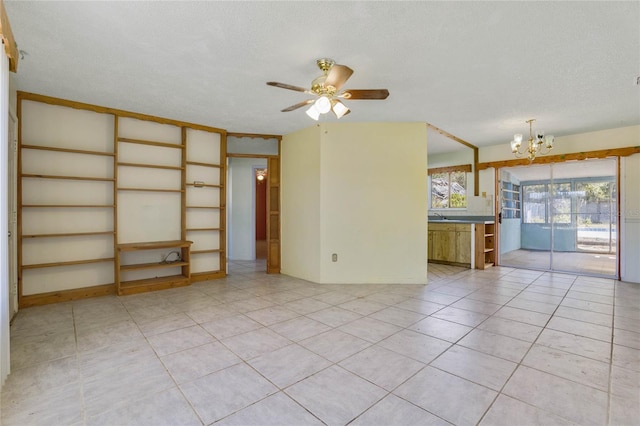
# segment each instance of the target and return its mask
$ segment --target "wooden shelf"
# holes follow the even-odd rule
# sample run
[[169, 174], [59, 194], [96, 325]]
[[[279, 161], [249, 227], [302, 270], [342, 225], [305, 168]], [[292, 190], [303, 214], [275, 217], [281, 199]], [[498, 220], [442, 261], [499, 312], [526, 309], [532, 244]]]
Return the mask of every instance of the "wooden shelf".
[[118, 138], [118, 142], [121, 142], [139, 144], [153, 146], [170, 148], [183, 149], [185, 145], [179, 144], [174, 144], [170, 143], [153, 141], [136, 139], [128, 138]]
[[187, 188], [188, 187], [201, 188], [199, 187], [216, 188], [220, 188], [224, 187], [222, 185], [212, 184], [199, 184], [197, 185], [192, 182], [193, 183], [186, 183]]
[[121, 265], [119, 270], [124, 271], [141, 270], [150, 269], [154, 269], [176, 267], [180, 267], [188, 265], [188, 262], [177, 261], [175, 262], [167, 262], [147, 263], [143, 264]]
[[[117, 295], [124, 295], [164, 289], [186, 285], [190, 284], [190, 251], [191, 241], [183, 240], [170, 240], [168, 241], [140, 242], [116, 244], [115, 273], [116, 289]], [[122, 265], [122, 259], [123, 253], [150, 250], [158, 250], [161, 249], [180, 249], [180, 260], [176, 262], [164, 262], [132, 264]], [[180, 266], [182, 274], [173, 276], [148, 278], [137, 280], [121, 281], [121, 272], [171, 268]]]
[[113, 258], [107, 258], [89, 259], [73, 261], [66, 261], [46, 263], [22, 265], [22, 269], [34, 269], [51, 267], [68, 266], [76, 265], [97, 263], [113, 261], [115, 259]]
[[115, 153], [85, 150], [72, 149], [56, 147], [41, 146], [33, 145], [28, 145], [23, 144], [20, 146], [24, 149], [41, 150], [56, 152], [60, 152], [80, 154], [102, 156], [109, 156], [114, 157]]
[[204, 250], [197, 250], [191, 251], [191, 254], [195, 255], [200, 254], [217, 253], [224, 252], [220, 249], [206, 249]]
[[221, 168], [221, 165], [217, 164], [210, 163], [196, 162], [190, 161], [186, 161], [187, 166], [188, 165], [192, 165], [206, 167]]
[[114, 208], [116, 205], [102, 205], [98, 204], [76, 205], [69, 204], [65, 205], [60, 205], [38, 204], [23, 204], [22, 207], [25, 208]]
[[141, 242], [125, 243], [117, 244], [116, 248], [121, 251], [134, 251], [147, 250], [167, 248], [173, 248], [190, 247], [192, 243], [191, 241], [183, 240], [171, 240], [167, 241]]
[[172, 166], [156, 165], [140, 163], [122, 162], [118, 162], [117, 165], [119, 166], [130, 167], [151, 168], [158, 169], [175, 170], [180, 171], [184, 170], [184, 168], [179, 166]]
[[117, 288], [118, 295], [128, 295], [152, 291], [172, 288], [190, 285], [190, 278], [183, 275], [172, 275], [174, 276], [159, 277], [137, 280], [119, 282]]
[[119, 191], [129, 191], [150, 192], [159, 192], [176, 193], [180, 193], [184, 192], [184, 190], [178, 189], [162, 189], [140, 188], [127, 188], [121, 187], [116, 189]]
[[37, 234], [23, 235], [22, 238], [38, 238], [61, 237], [72, 237], [81, 236], [104, 235], [115, 235], [114, 231], [100, 231], [96, 232], [88, 232], [68, 233], [46, 234]]
[[94, 181], [98, 181], [113, 182], [116, 180], [113, 178], [105, 178], [91, 177], [69, 176], [52, 175], [34, 174], [22, 174], [21, 177], [26, 178], [35, 178], [48, 179], [67, 180], [71, 180]]

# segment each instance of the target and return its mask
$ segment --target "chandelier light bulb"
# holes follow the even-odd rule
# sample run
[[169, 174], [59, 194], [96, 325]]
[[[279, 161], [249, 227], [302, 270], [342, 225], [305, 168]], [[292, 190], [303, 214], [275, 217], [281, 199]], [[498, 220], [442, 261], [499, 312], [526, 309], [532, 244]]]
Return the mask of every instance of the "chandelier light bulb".
[[519, 147], [522, 141], [523, 137], [523, 135], [522, 134], [515, 134], [514, 136], [514, 140]]
[[545, 138], [545, 143], [546, 141], [545, 147], [549, 149], [551, 149], [553, 146], [554, 140], [554, 136], [552, 135], [547, 135]]

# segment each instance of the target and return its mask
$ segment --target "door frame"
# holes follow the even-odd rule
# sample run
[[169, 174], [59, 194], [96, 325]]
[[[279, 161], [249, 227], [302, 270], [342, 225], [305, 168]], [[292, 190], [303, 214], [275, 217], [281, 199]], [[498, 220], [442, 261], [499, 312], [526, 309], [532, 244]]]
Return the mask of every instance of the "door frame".
[[[266, 273], [271, 274], [280, 274], [280, 217], [279, 213], [280, 209], [280, 155], [226, 153], [227, 160], [230, 158], [258, 158], [267, 160], [267, 188], [266, 192], [267, 202], [267, 264]], [[231, 191], [227, 190], [227, 198], [232, 197]], [[255, 178], [253, 183], [255, 185]]]
[[9, 290], [9, 314], [12, 319], [18, 313], [18, 262], [17, 258], [18, 254], [17, 235], [18, 237], [17, 222], [17, 170], [18, 118], [10, 106], [9, 110], [8, 127], [8, 168], [7, 166], [8, 178], [8, 224], [10, 236], [8, 242], [8, 268]]
[[[622, 190], [620, 186], [621, 170], [621, 166], [620, 155], [594, 156], [593, 157], [579, 158], [579, 161], [590, 159], [601, 160], [615, 160], [615, 173], [614, 180], [616, 187], [616, 207], [617, 211], [616, 226], [616, 255], [614, 280], [621, 280], [621, 261], [622, 255], [621, 251], [623, 234], [621, 225], [622, 221], [621, 202], [621, 194]], [[495, 223], [499, 225], [495, 227], [496, 261], [496, 265], [509, 267], [511, 266], [502, 264], [500, 244], [501, 240], [502, 224], [500, 220], [501, 205], [502, 201], [501, 192], [501, 178], [502, 170], [512, 168], [523, 167], [523, 165], [512, 162], [509, 164], [504, 164], [494, 167], [495, 211]], [[544, 270], [549, 272], [566, 273], [577, 273], [574, 271], [554, 270], [553, 256], [554, 250], [554, 230], [552, 222], [550, 235], [551, 241], [550, 250], [549, 269]], [[545, 161], [542, 165], [548, 165], [550, 170], [550, 182], [553, 183], [553, 167], [560, 166], [567, 160], [560, 161]], [[583, 272], [576, 272], [579, 274], [593, 276], [601, 276], [596, 274], [586, 274]], [[524, 204], [524, 198], [521, 194], [521, 203]], [[609, 195], [613, 195], [612, 191]]]

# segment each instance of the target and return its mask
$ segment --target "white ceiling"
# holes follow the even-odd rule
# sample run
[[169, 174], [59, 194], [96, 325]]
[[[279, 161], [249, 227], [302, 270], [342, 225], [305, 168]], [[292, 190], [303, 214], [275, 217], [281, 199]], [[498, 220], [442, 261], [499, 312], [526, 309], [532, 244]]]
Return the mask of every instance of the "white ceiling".
[[[268, 80], [306, 87], [320, 74], [315, 59], [326, 56], [355, 70], [345, 89], [388, 88], [391, 96], [385, 101], [345, 101], [353, 112], [340, 121], [352, 122], [428, 122], [479, 147], [508, 142], [514, 133], [528, 133], [525, 120], [536, 117], [538, 128], [556, 136], [640, 124], [640, 87], [635, 83], [640, 74], [640, 2], [272, 2], [118, 1], [112, 2], [4, 1], [19, 48], [27, 52], [20, 62], [16, 79], [20, 90], [222, 128], [232, 132], [286, 134], [314, 124], [301, 109], [283, 114], [280, 110], [307, 98], [307, 94], [266, 86]], [[466, 148], [431, 131], [428, 152], [435, 153]], [[320, 120], [336, 121], [329, 113]]]

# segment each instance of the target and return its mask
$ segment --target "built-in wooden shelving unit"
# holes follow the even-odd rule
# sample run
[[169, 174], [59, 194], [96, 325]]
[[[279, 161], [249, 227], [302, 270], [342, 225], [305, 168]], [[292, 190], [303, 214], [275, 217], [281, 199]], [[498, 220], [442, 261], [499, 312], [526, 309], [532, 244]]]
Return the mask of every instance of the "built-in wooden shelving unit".
[[115, 181], [112, 171], [115, 159], [109, 131], [113, 128], [114, 116], [47, 104], [28, 99], [20, 95], [18, 110], [20, 128], [18, 156], [18, 291], [20, 306], [29, 306], [33, 297], [46, 303], [55, 300], [60, 291], [71, 291], [83, 287], [91, 288], [113, 283], [112, 265], [114, 260], [113, 245], [115, 231], [113, 222], [115, 203], [112, 194]]
[[476, 269], [485, 269], [494, 265], [495, 263], [495, 244], [495, 224], [491, 223], [479, 223], [475, 225], [475, 256], [476, 254], [475, 263]]
[[[189, 285], [191, 276], [190, 271], [190, 251], [191, 241], [179, 240], [175, 241], [164, 241], [118, 244], [116, 250], [115, 266], [116, 270], [116, 291], [118, 295], [126, 295]], [[127, 264], [123, 264], [122, 261], [126, 253], [146, 251], [157, 251], [165, 249], [179, 249], [176, 260], [169, 260], [165, 255], [165, 259], [158, 262], [147, 262]], [[140, 279], [124, 280], [127, 272], [148, 270], [169, 269], [174, 270], [179, 268], [181, 273]]]
[[183, 139], [187, 147], [186, 156], [183, 162], [186, 194], [184, 209], [185, 225], [184, 223], [185, 238], [194, 242], [192, 249], [192, 280], [197, 281], [220, 277], [226, 275], [226, 254], [224, 249], [226, 245], [225, 233], [226, 215], [225, 207], [226, 193], [225, 183], [226, 179], [226, 170], [224, 162], [226, 155], [226, 135], [207, 132], [200, 130], [183, 128]]
[[[226, 134], [224, 130], [43, 96], [18, 92], [19, 131], [18, 136], [18, 295], [20, 307], [115, 293], [127, 294], [188, 284], [192, 281], [222, 277], [226, 275], [225, 238], [225, 214]], [[180, 251], [180, 262], [160, 264], [160, 259], [173, 251]]]

